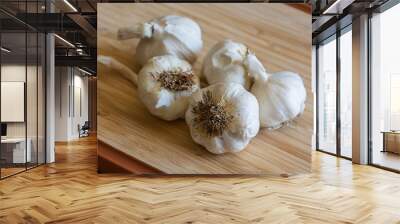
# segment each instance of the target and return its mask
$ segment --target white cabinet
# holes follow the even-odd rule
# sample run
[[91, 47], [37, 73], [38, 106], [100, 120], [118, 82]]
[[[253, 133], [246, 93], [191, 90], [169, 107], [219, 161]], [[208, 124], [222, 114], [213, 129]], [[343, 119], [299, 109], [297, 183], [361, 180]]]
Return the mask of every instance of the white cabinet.
[[[32, 146], [32, 142], [30, 138], [29, 137], [25, 143], [25, 138], [8, 138], [6, 139], [2, 139], [1, 141], [2, 147], [7, 147], [7, 149], [12, 150], [12, 163], [20, 163], [31, 162], [32, 160], [32, 155], [31, 151]], [[25, 150], [25, 144], [27, 144], [26, 151]]]

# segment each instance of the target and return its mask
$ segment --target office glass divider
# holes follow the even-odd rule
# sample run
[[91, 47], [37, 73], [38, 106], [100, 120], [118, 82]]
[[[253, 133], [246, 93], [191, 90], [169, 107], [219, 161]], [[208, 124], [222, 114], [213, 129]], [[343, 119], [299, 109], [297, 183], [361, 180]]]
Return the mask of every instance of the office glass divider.
[[[20, 82], [24, 76], [23, 98], [23, 116], [24, 122], [7, 122], [9, 129], [12, 124], [18, 126], [18, 134], [14, 136], [16, 130], [14, 126], [9, 131], [13, 132], [10, 138], [19, 137], [23, 141], [18, 147], [24, 148], [21, 157], [21, 161], [15, 162], [14, 158], [8, 162], [9, 156], [5, 157], [4, 151], [7, 147], [0, 143], [0, 180], [13, 176], [46, 163], [47, 159], [46, 157], [47, 145], [46, 139], [47, 133], [46, 109], [47, 105], [46, 99], [47, 75], [47, 37], [45, 33], [38, 30], [20, 20], [11, 16], [6, 12], [0, 9], [0, 13], [6, 17], [12, 19], [21, 24], [20, 30], [4, 30], [0, 28], [0, 46], [5, 47], [7, 45], [12, 46], [11, 52], [0, 51], [0, 82], [11, 81], [9, 73], [5, 78], [6, 73], [11, 71], [8, 67], [17, 67], [20, 80], [14, 80]], [[39, 13], [39, 1], [29, 1], [31, 11], [28, 12], [27, 1], [22, 1], [22, 9], [25, 9], [25, 20], [27, 17], [27, 13]], [[1, 100], [1, 91], [2, 87], [0, 84], [0, 102]], [[0, 114], [0, 124], [6, 122], [2, 122], [1, 113]], [[10, 148], [11, 152], [14, 153], [15, 148]], [[6, 171], [4, 167], [8, 167], [11, 169]], [[3, 163], [3, 158], [7, 158], [7, 165], [5, 159]], [[19, 170], [14, 168], [16, 167], [22, 168]], [[19, 37], [14, 39], [13, 35]], [[5, 109], [0, 107], [0, 111]]]
[[377, 8], [368, 10], [367, 29], [367, 43], [368, 47], [367, 60], [367, 69], [368, 91], [368, 101], [367, 99], [368, 107], [368, 126], [368, 165], [396, 173], [400, 173], [400, 169], [387, 166], [378, 162], [374, 161], [374, 145], [373, 114], [373, 98], [374, 90], [373, 86], [374, 72], [373, 65], [375, 50], [378, 50], [374, 47], [374, 43], [373, 29], [374, 31], [373, 23], [374, 15], [381, 14], [390, 9], [394, 7], [399, 7], [400, 0], [389, 0]]
[[340, 38], [341, 34], [340, 30], [337, 30], [336, 35], [336, 153], [340, 158], [341, 154], [341, 121], [340, 117], [341, 113], [340, 106], [341, 99], [340, 92], [341, 81], [340, 52]]
[[371, 81], [372, 79], [371, 74], [372, 68], [371, 64], [372, 48], [371, 36], [372, 38], [371, 28], [372, 10], [368, 11], [367, 29], [367, 43], [368, 47], [367, 62], [368, 70], [367, 68], [368, 96], [367, 95], [368, 101], [367, 99], [368, 106], [367, 104], [368, 109], [367, 114], [368, 112], [368, 125], [367, 123], [368, 131], [367, 129], [368, 135], [368, 165], [372, 164], [372, 155], [373, 151], [372, 140], [372, 102], [371, 104], [372, 97], [371, 92], [372, 88]]
[[[340, 105], [341, 101], [341, 71], [340, 38], [345, 32], [342, 32], [346, 30], [348, 32], [352, 32], [346, 29], [351, 26], [351, 24], [341, 29], [336, 31], [336, 33], [317, 44], [316, 45], [315, 57], [316, 63], [316, 124], [316, 151], [322, 152], [331, 155], [336, 156], [348, 160], [353, 160], [350, 157], [342, 155], [341, 148], [342, 147], [341, 142], [342, 141], [341, 136], [342, 127], [341, 124], [341, 109]], [[333, 37], [331, 36], [336, 36], [332, 41], [336, 41], [336, 72], [336, 100], [335, 98], [336, 104], [336, 109], [335, 107], [336, 115], [336, 152], [330, 152], [321, 148], [320, 147], [319, 139], [320, 137], [320, 131], [319, 124], [321, 120], [319, 116], [320, 112], [318, 111], [321, 109], [319, 105], [320, 93], [321, 88], [320, 85], [320, 71], [319, 58], [320, 60], [319, 50], [321, 43]]]

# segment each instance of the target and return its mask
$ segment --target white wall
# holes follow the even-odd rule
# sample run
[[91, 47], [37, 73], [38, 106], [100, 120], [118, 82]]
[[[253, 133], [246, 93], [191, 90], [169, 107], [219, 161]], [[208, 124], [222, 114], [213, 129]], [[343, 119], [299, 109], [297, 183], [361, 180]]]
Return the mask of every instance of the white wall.
[[[2, 65], [1, 68], [1, 81], [6, 81], [4, 82], [11, 81], [26, 82], [25, 78], [26, 74], [26, 68], [28, 72], [28, 74], [33, 74], [32, 70], [37, 68], [32, 66], [25, 67], [25, 65], [10, 64], [8, 65]], [[25, 122], [7, 122], [7, 136], [10, 137], [25, 137], [25, 126], [26, 126]], [[36, 93], [29, 93], [26, 95], [32, 95], [36, 96]], [[6, 110], [6, 108], [1, 108], [2, 110]], [[35, 73], [36, 75], [36, 70]]]
[[[89, 112], [88, 108], [89, 104], [88, 99], [89, 101], [88, 82], [88, 77], [86, 76], [81, 76], [82, 73], [79, 73], [79, 75], [75, 75], [74, 79], [75, 93], [74, 91], [75, 97], [74, 95], [75, 103], [75, 115], [73, 120], [72, 121], [72, 126], [77, 128], [78, 124], [83, 125], [89, 118]], [[73, 127], [72, 131], [72, 135], [76, 137], [79, 137], [78, 129]], [[77, 98], [78, 94], [77, 91], [80, 91], [80, 98], [81, 99]], [[83, 110], [80, 113], [79, 109]], [[78, 101], [78, 100], [80, 100], [80, 105]], [[80, 108], [77, 107], [82, 107]]]
[[[2, 65], [1, 68], [1, 81], [16, 81], [25, 82], [26, 69], [25, 65]], [[24, 122], [9, 122], [11, 123], [7, 123], [7, 137], [25, 137], [25, 126], [26, 126]], [[7, 108], [2, 108], [0, 109], [4, 110]]]
[[83, 125], [88, 119], [88, 78], [76, 68], [68, 67], [56, 67], [56, 79], [55, 86], [56, 84], [55, 99], [55, 141], [69, 141], [79, 138], [78, 125]]
[[69, 96], [68, 96], [70, 80], [69, 69], [68, 67], [56, 67], [55, 70], [55, 128], [55, 141], [68, 141], [69, 123], [68, 125], [69, 109]]
[[[50, 33], [46, 35], [46, 75], [45, 79], [46, 85], [46, 143], [46, 163], [55, 162], [55, 43], [54, 34]], [[50, 3], [50, 1], [46, 1], [46, 7], [50, 9], [50, 12], [54, 10], [54, 7]]]
[[[29, 66], [25, 67], [25, 64], [5, 64], [1, 66], [2, 82], [24, 82], [26, 87], [26, 100], [23, 104], [22, 108], [17, 108], [22, 111], [18, 112], [21, 113], [26, 114], [26, 121], [25, 118], [20, 122], [7, 122], [7, 138], [25, 138], [26, 135], [29, 140], [31, 150], [32, 160], [34, 163], [38, 157], [40, 163], [45, 163], [44, 159], [45, 141], [44, 136], [45, 136], [44, 103], [45, 98], [44, 93], [45, 93], [44, 86], [44, 75], [41, 71], [41, 67]], [[17, 111], [12, 111], [14, 109], [7, 107], [1, 107], [2, 112], [6, 111], [9, 113], [17, 113]], [[2, 95], [2, 97], [8, 98], [7, 95]], [[21, 93], [25, 94], [23, 89]]]

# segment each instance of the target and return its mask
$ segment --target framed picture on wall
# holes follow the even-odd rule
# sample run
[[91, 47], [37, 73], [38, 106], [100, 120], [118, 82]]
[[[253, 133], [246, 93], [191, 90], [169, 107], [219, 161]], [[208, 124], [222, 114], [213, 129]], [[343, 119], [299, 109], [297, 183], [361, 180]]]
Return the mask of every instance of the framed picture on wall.
[[14, 82], [2, 81], [1, 84], [1, 122], [24, 122], [24, 116], [25, 112], [24, 108], [25, 96], [25, 82]]

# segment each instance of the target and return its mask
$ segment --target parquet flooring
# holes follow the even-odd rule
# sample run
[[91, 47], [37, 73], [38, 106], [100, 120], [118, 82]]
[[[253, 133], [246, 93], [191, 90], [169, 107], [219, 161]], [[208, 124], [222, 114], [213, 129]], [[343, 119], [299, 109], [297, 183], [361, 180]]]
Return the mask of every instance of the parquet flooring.
[[386, 223], [400, 223], [400, 175], [368, 166], [352, 165], [350, 161], [315, 152], [313, 156], [313, 173], [291, 177], [166, 177], [160, 178], [140, 177], [112, 174], [96, 174], [96, 142], [94, 136], [80, 141], [57, 145], [56, 155], [57, 163], [40, 167], [7, 179], [0, 181], [0, 223], [210, 223]]

